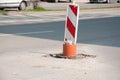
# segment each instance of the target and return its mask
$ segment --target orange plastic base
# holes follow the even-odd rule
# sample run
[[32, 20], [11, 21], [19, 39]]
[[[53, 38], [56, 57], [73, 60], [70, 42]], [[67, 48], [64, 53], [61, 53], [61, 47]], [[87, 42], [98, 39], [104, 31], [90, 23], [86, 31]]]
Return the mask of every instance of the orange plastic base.
[[76, 55], [76, 46], [77, 48], [76, 44], [63, 44], [63, 56], [71, 57], [75, 57]]

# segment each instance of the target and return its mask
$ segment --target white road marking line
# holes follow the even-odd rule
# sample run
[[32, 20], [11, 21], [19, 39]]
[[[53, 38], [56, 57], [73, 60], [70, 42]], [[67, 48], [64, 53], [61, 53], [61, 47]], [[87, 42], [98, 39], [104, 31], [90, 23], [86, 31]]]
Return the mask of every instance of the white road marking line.
[[21, 33], [17, 33], [5, 34], [1, 33], [3, 34], [0, 34], [0, 37], [2, 37], [14, 35], [23, 35], [30, 34], [34, 34], [47, 33], [51, 33], [55, 31], [40, 31], [38, 32], [29, 32]]

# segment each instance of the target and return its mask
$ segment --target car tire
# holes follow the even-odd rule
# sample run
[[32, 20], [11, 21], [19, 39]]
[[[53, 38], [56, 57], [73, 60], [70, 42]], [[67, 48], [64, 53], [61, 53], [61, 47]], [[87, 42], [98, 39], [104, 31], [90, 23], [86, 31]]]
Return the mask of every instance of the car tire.
[[17, 9], [22, 10], [26, 10], [26, 6], [27, 7], [25, 2], [21, 2], [19, 8]]
[[117, 3], [120, 3], [120, 0], [118, 0]]
[[90, 1], [90, 3], [94, 3], [96, 2]]

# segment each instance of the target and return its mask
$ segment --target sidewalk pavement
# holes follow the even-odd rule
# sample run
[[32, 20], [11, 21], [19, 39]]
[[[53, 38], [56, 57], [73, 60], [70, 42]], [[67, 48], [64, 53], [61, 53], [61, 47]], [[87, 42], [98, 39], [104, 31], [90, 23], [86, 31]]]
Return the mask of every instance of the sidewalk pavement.
[[[23, 12], [11, 11], [9, 12], [5, 15], [1, 13], [0, 16], [0, 25], [5, 25], [20, 24], [26, 24], [30, 23], [29, 24], [33, 23], [37, 23], [52, 22], [61, 21], [65, 21], [66, 17], [66, 11], [53, 11], [37, 12]], [[81, 10], [79, 16], [80, 14], [80, 20], [84, 19], [99, 18], [109, 17], [116, 16], [120, 16], [120, 14], [118, 14], [120, 10], [120, 8], [110, 8], [112, 9], [108, 8], [110, 9], [103, 9], [87, 10]], [[107, 13], [110, 12], [109, 14]]]

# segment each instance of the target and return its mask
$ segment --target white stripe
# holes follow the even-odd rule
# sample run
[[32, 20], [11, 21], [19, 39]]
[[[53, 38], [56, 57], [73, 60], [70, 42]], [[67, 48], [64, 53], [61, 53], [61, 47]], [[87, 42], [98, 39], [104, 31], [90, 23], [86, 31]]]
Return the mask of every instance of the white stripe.
[[74, 43], [74, 39], [75, 40], [71, 34], [68, 30], [67, 28], [65, 31], [66, 32], [65, 37], [66, 38], [68, 39], [66, 40], [72, 41], [70, 42]]
[[32, 32], [20, 33], [15, 33], [13, 34], [18, 35], [29, 34], [34, 34], [45, 33], [54, 32], [52, 31], [42, 31], [40, 32]]
[[78, 5], [77, 17], [76, 24], [76, 28], [75, 37], [74, 44], [76, 44], [77, 40], [78, 28], [79, 15], [79, 7]]
[[39, 32], [30, 32], [22, 33], [18, 33], [6, 34], [1, 34], [0, 37], [8, 36], [15, 35], [20, 35], [31, 34], [35, 34], [46, 33], [50, 33], [55, 31], [41, 31]]
[[77, 17], [73, 12], [69, 6], [68, 9], [68, 15], [67, 15], [74, 26], [76, 27], [76, 23]]

